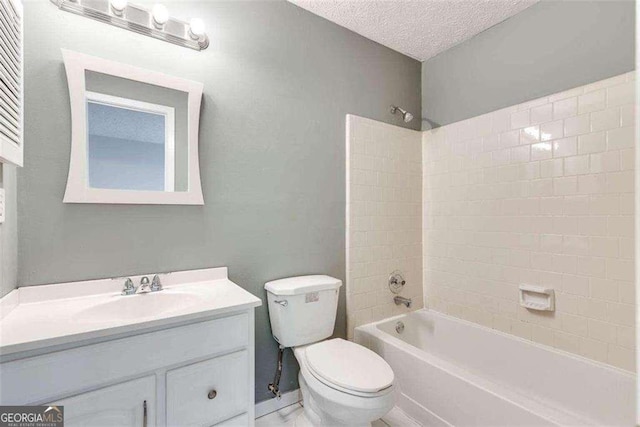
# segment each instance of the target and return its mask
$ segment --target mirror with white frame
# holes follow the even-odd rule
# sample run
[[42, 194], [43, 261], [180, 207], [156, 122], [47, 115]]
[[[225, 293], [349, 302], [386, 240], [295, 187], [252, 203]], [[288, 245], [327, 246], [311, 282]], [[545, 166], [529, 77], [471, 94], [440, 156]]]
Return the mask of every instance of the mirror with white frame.
[[199, 116], [203, 84], [66, 50], [62, 50], [70, 93], [72, 124], [72, 142], [69, 174], [64, 199], [64, 203], [179, 204], [204, 205], [200, 180], [198, 149]]

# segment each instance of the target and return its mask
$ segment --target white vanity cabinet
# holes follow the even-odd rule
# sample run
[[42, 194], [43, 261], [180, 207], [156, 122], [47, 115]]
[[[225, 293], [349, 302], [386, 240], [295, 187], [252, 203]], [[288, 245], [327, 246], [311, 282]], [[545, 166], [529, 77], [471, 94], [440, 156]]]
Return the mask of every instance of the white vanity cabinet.
[[4, 362], [0, 364], [0, 405], [50, 404], [64, 406], [65, 426], [129, 426], [133, 427], [174, 426], [253, 425], [254, 415], [254, 320], [253, 308], [230, 313], [223, 316], [125, 337]]
[[104, 427], [114, 426], [125, 427], [156, 426], [155, 412], [156, 408], [156, 378], [151, 375], [142, 378], [103, 388], [54, 402], [50, 405], [64, 406], [64, 421], [66, 427], [79, 427], [83, 426]]
[[171, 426], [184, 425], [211, 425], [221, 422], [246, 411], [246, 397], [248, 392], [249, 374], [247, 368], [249, 356], [247, 349], [229, 354], [169, 371], [166, 376], [167, 384], [167, 425]]

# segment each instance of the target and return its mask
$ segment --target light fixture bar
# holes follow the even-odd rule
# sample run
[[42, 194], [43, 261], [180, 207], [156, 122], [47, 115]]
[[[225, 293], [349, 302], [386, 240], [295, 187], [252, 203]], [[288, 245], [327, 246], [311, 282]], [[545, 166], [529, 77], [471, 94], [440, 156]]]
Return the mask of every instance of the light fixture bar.
[[50, 0], [60, 9], [97, 20], [144, 35], [152, 37], [171, 43], [196, 50], [205, 50], [209, 45], [209, 40], [207, 35], [203, 33], [194, 38], [193, 34], [190, 30], [190, 24], [169, 16], [165, 23], [159, 24], [154, 18], [152, 11], [126, 2], [122, 12], [112, 8], [110, 0]]

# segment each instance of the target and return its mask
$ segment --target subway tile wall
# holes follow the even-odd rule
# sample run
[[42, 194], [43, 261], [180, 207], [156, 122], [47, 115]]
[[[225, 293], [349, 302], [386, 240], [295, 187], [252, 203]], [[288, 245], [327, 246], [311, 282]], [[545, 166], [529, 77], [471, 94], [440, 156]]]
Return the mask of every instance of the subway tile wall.
[[[347, 321], [348, 337], [352, 339], [354, 327], [367, 323], [423, 307], [422, 282], [422, 245], [421, 220], [422, 214], [421, 133], [352, 115], [347, 115], [347, 274], [346, 286], [347, 300]], [[388, 287], [388, 279], [393, 270], [401, 270], [407, 283], [400, 295], [411, 298], [413, 302], [411, 309], [393, 304], [393, 295]]]
[[[628, 370], [634, 371], [634, 147], [634, 73], [629, 73], [425, 132], [423, 136], [423, 253], [425, 302], [429, 308]], [[518, 284], [542, 285], [556, 290], [556, 312], [534, 312], [518, 306]]]

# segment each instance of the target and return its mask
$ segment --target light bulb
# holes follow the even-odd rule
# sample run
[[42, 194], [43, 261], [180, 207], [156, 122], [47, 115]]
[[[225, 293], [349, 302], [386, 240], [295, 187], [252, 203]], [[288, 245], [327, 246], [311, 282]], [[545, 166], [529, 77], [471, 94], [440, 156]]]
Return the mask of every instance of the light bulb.
[[127, 6], [128, 2], [127, 0], [110, 0], [110, 3], [112, 10], [116, 15], [121, 16], [123, 12]]
[[154, 23], [157, 27], [162, 27], [168, 21], [169, 17], [169, 13], [166, 7], [160, 4], [155, 4], [152, 10], [152, 15]]
[[206, 49], [209, 45], [209, 39], [205, 31], [205, 25], [202, 19], [196, 18], [192, 18], [189, 25], [188, 34], [190, 38], [197, 42], [200, 49]]
[[190, 22], [189, 33], [190, 37], [196, 40], [205, 35], [205, 25], [202, 19], [197, 18], [193, 18]]

